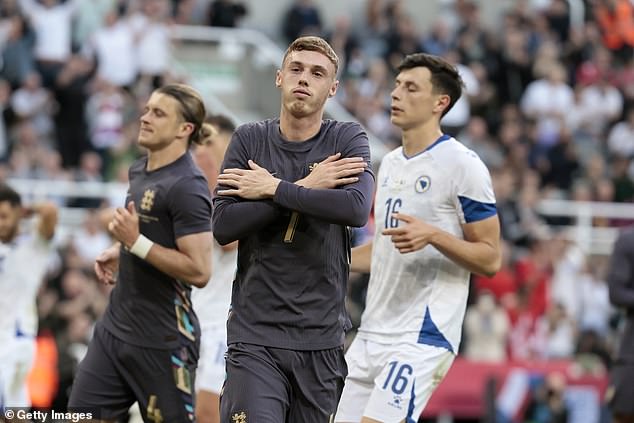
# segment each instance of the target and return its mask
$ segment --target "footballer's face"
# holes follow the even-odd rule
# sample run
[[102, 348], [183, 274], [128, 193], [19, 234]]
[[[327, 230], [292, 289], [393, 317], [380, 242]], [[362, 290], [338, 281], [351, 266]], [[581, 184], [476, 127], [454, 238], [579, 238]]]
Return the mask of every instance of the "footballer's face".
[[17, 233], [19, 223], [21, 214], [21, 206], [12, 206], [9, 201], [2, 201], [0, 204], [0, 241], [6, 243], [12, 241]]
[[168, 95], [154, 92], [146, 104], [140, 119], [140, 126], [138, 138], [139, 144], [151, 151], [156, 151], [165, 147], [177, 139], [188, 139], [194, 127], [193, 123], [185, 122], [180, 111], [178, 100]]
[[391, 122], [395, 125], [404, 130], [410, 129], [423, 125], [431, 119], [440, 119], [443, 111], [448, 105], [449, 101], [449, 96], [435, 92], [431, 80], [431, 73], [429, 69], [425, 67], [417, 67], [409, 69], [405, 69], [398, 74], [395, 81], [395, 86], [391, 94]]
[[282, 106], [293, 116], [299, 118], [321, 112], [327, 99], [335, 95], [338, 85], [336, 78], [334, 65], [322, 52], [302, 50], [290, 52], [286, 58], [281, 69], [276, 73], [276, 86], [282, 90]]

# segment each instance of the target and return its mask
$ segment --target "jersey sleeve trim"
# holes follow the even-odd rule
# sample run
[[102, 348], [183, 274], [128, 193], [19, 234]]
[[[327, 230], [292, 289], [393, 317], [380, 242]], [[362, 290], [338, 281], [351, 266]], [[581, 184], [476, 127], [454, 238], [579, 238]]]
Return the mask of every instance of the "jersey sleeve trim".
[[477, 201], [463, 196], [458, 196], [464, 215], [466, 223], [470, 223], [480, 221], [495, 215], [497, 214], [496, 204]]

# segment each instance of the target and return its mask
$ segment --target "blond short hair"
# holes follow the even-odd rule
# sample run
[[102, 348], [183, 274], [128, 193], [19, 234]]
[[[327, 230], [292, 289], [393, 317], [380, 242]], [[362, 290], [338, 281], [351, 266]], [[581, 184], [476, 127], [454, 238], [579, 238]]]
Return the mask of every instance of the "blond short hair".
[[294, 51], [314, 51], [322, 54], [327, 57], [334, 66], [335, 70], [335, 75], [337, 74], [339, 65], [339, 58], [328, 42], [321, 38], [316, 36], [304, 36], [298, 38], [291, 43], [285, 53], [282, 62], [284, 64], [289, 54]]

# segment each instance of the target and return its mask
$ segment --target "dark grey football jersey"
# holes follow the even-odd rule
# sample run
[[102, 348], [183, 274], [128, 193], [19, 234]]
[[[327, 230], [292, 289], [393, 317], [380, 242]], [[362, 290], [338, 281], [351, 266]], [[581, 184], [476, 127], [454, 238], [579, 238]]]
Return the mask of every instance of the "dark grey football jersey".
[[[104, 327], [117, 337], [128, 343], [149, 348], [174, 349], [179, 344], [179, 336], [195, 341], [200, 335], [197, 319], [191, 305], [190, 286], [175, 279], [122, 248], [120, 254], [119, 275], [103, 320]], [[167, 248], [176, 249], [176, 240], [182, 236], [211, 231], [211, 200], [206, 178], [194, 163], [190, 154], [186, 153], [174, 162], [153, 171], [146, 171], [147, 158], [143, 158], [134, 162], [129, 171], [130, 185], [125, 204], [134, 201], [139, 218], [140, 232], [153, 242]]]
[[358, 182], [333, 189], [306, 189], [292, 183], [308, 175], [314, 165], [337, 152], [344, 157], [362, 157], [369, 164], [370, 154], [367, 136], [359, 124], [348, 122], [324, 121], [318, 134], [311, 139], [301, 142], [288, 142], [280, 134], [278, 118], [244, 125], [236, 130], [226, 154], [222, 169], [235, 168], [249, 169], [248, 160], [252, 160], [282, 180], [272, 200], [250, 201], [234, 197], [214, 195], [213, 233], [221, 245], [239, 239], [238, 266], [232, 294], [232, 307], [228, 322], [228, 343], [243, 342], [267, 346], [300, 350], [315, 350], [332, 348], [343, 344], [345, 331], [350, 325], [344, 304], [349, 268], [350, 234], [348, 226], [363, 226], [369, 217], [374, 189], [374, 176], [370, 168], [361, 175]]

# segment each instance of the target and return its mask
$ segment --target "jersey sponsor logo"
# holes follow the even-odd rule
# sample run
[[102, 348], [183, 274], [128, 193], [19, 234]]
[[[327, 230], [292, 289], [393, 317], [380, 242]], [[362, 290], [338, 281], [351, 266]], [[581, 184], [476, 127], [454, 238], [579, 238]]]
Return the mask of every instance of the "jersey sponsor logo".
[[388, 401], [388, 405], [396, 409], [401, 410], [403, 409], [403, 406], [405, 402], [403, 397], [399, 395], [394, 395], [392, 401]]
[[421, 176], [416, 180], [415, 187], [416, 192], [421, 193], [421, 194], [425, 192], [430, 188], [431, 184], [431, 180], [429, 176], [425, 175]]
[[155, 191], [151, 189], [147, 189], [144, 193], [141, 201], [140, 208], [145, 211], [149, 211], [152, 209], [155, 197]]
[[247, 423], [247, 416], [245, 412], [243, 411], [242, 411], [234, 413], [231, 417], [232, 423]]

